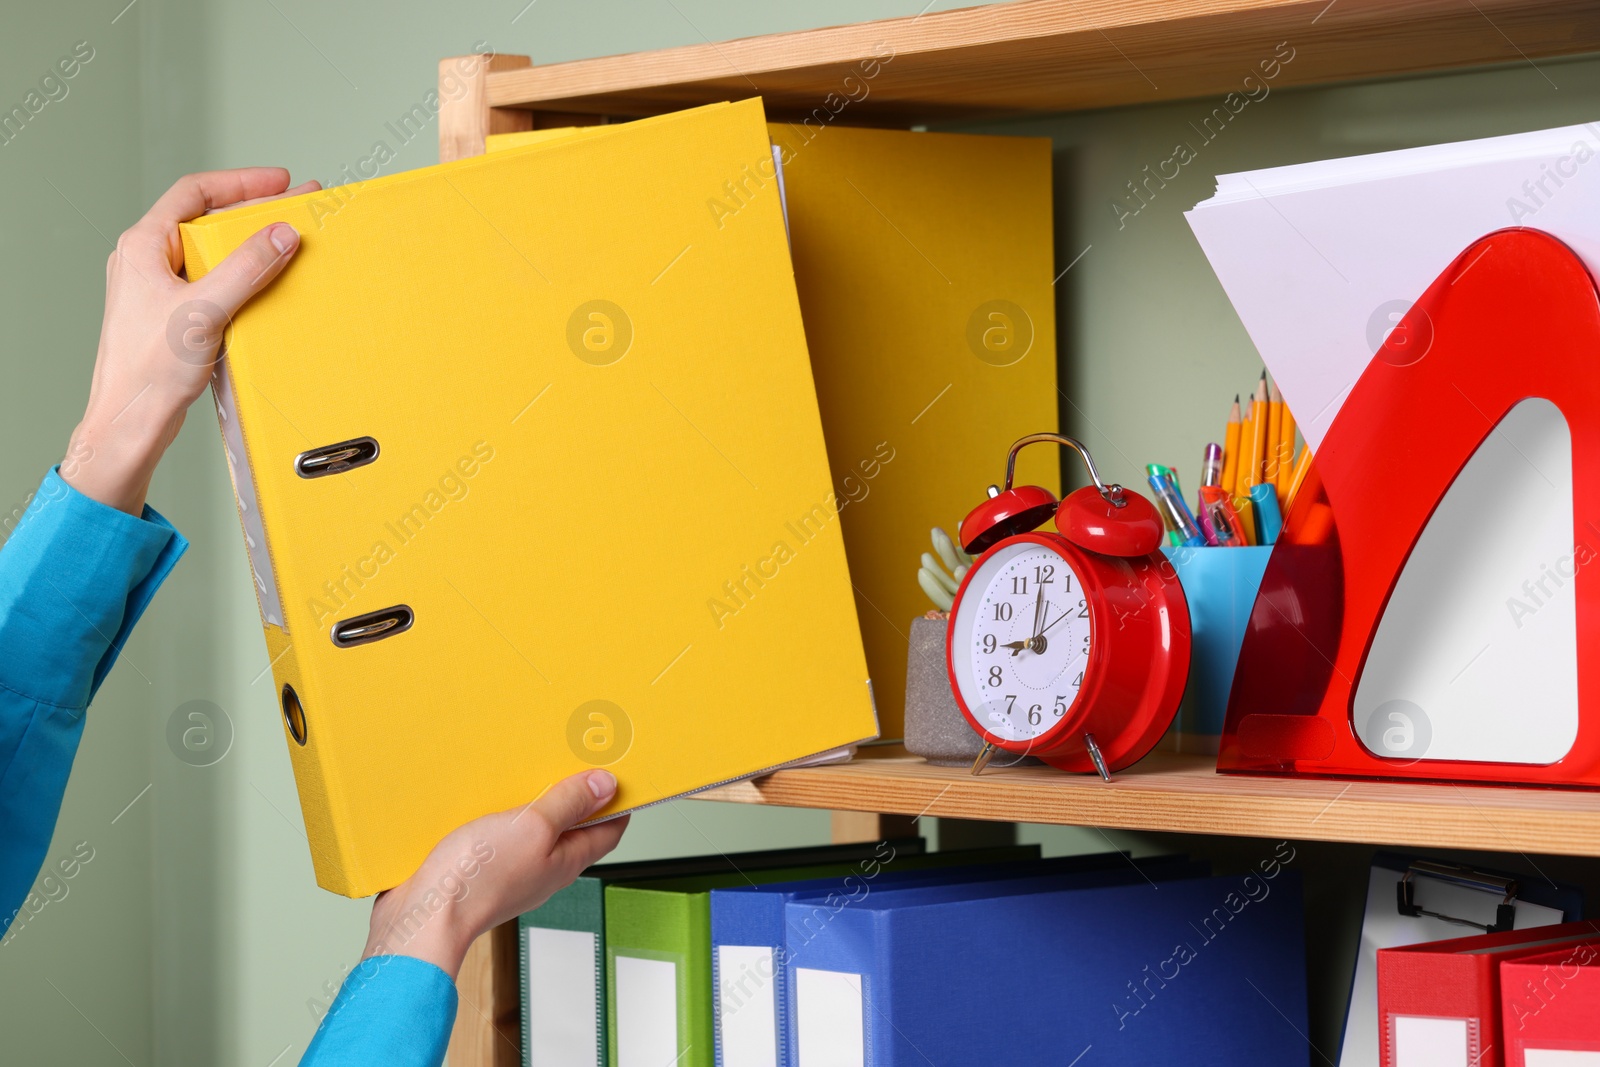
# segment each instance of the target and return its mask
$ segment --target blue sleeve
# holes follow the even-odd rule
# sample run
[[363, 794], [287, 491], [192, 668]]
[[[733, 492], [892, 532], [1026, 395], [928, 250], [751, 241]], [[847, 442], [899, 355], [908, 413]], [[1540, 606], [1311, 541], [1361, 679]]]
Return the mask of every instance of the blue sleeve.
[[187, 542], [160, 515], [147, 507], [139, 518], [95, 501], [70, 488], [52, 469], [0, 550], [0, 934], [9, 929], [44, 861], [83, 728], [86, 709], [158, 587], [187, 548]]
[[410, 956], [379, 955], [363, 960], [347, 977], [300, 1063], [300, 1067], [364, 1067], [378, 1063], [389, 1067], [438, 1067], [443, 1063], [457, 1008], [457, 991], [451, 978], [436, 965]]

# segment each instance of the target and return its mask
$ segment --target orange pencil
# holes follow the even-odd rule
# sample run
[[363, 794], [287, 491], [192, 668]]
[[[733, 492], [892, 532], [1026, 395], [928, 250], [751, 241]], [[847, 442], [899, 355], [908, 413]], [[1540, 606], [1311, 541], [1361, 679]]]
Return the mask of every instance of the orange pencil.
[[1296, 424], [1291, 411], [1285, 402], [1283, 406], [1278, 451], [1280, 459], [1276, 483], [1281, 507], [1287, 514], [1287, 502], [1296, 464], [1295, 450]]
[[1236, 473], [1239, 466], [1239, 452], [1241, 441], [1241, 420], [1240, 399], [1237, 393], [1226, 424], [1224, 448], [1224, 462], [1221, 478], [1221, 486], [1229, 497], [1234, 496]]
[[1237, 474], [1236, 490], [1238, 495], [1246, 495], [1250, 487], [1261, 483], [1265, 456], [1268, 409], [1264, 370], [1251, 405], [1251, 414], [1245, 425], [1248, 432], [1244, 434], [1242, 465]]
[[1282, 397], [1274, 382], [1268, 382], [1268, 409], [1267, 430], [1263, 454], [1264, 464], [1263, 482], [1273, 484], [1275, 488], [1278, 480], [1280, 463], [1279, 448], [1283, 408]]

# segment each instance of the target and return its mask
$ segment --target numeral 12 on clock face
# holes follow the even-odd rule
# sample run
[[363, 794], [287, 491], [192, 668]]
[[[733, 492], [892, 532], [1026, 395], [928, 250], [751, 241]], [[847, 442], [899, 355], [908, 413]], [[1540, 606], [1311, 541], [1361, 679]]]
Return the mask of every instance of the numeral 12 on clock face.
[[1082, 578], [1062, 555], [1042, 545], [1025, 542], [1005, 547], [983, 561], [966, 594], [980, 593], [965, 645], [966, 670], [957, 672], [968, 707], [977, 709], [988, 731], [1013, 742], [1033, 739], [1060, 724], [1073, 708], [1082, 687], [1092, 641], [1089, 614]]

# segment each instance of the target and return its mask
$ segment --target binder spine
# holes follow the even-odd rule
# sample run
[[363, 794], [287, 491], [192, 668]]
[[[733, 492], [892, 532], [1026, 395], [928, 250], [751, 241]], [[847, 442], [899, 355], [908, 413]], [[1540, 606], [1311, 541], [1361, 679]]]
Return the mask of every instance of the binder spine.
[[[356, 889], [364, 882], [353, 868], [354, 858], [339, 839], [327, 767], [321, 758], [321, 725], [327, 722], [316, 696], [318, 689], [302, 667], [288, 627], [266, 531], [229, 360], [224, 354], [218, 361], [212, 379], [213, 394], [241, 526], [275, 686], [275, 698], [281, 709], [286, 687], [292, 688], [305, 710], [307, 729], [303, 745], [284, 729], [318, 885], [345, 896], [365, 895]], [[186, 254], [191, 261], [206, 261], [193, 233], [184, 232]]]
[[276, 691], [276, 699], [281, 702], [285, 689], [291, 687], [303, 705], [306, 727], [304, 744], [298, 743], [285, 726], [284, 735], [296, 781], [304, 824], [318, 885], [332, 892], [351, 897], [369, 894], [355, 858], [337, 831], [341, 821], [333, 813], [335, 790], [331, 787], [330, 776], [321, 752], [327, 709], [315, 698], [320, 689], [303, 668], [292, 639], [268, 626], [265, 631]]

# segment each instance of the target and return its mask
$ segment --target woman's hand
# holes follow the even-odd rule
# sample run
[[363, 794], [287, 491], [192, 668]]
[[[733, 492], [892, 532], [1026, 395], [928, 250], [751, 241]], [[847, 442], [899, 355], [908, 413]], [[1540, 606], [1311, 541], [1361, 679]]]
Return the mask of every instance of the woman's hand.
[[315, 181], [288, 190], [289, 173], [281, 168], [249, 168], [190, 175], [175, 183], [137, 224], [122, 235], [108, 262], [105, 312], [87, 409], [73, 436], [60, 475], [86, 496], [139, 515], [155, 466], [180, 428], [187, 408], [207, 386], [225, 327], [239, 308], [277, 276], [299, 247], [299, 234], [288, 224], [275, 223], [258, 232], [198, 282], [188, 283], [182, 274], [184, 259], [177, 225], [211, 211], [320, 189]]
[[412, 878], [376, 898], [364, 958], [382, 955], [407, 955], [433, 962], [455, 979], [468, 947], [477, 937], [501, 923], [537, 907], [615, 847], [628, 823], [626, 816], [581, 829], [572, 828], [603, 808], [616, 791], [616, 780], [609, 771], [593, 770], [568, 777], [527, 806], [482, 817], [454, 830], [433, 851]]

